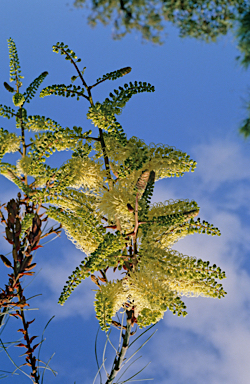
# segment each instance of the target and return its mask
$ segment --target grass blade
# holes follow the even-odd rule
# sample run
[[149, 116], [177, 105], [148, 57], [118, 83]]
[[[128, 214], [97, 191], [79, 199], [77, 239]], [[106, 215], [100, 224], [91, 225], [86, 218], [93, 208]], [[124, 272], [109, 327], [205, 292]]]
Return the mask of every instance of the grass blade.
[[117, 379], [118, 381], [119, 383], [119, 381], [129, 368], [138, 360], [143, 356], [141, 356], [136, 359], [131, 363], [129, 365], [123, 372], [119, 378]]
[[131, 355], [125, 362], [123, 366], [125, 366], [132, 357], [135, 356], [138, 351], [147, 343], [156, 332], [157, 330], [154, 332], [153, 333], [153, 334], [149, 336], [147, 340]]
[[133, 340], [134, 341], [130, 343], [128, 347], [128, 348], [132, 346], [133, 342], [134, 343], [142, 336], [156, 325], [157, 324], [154, 324], [152, 325], [140, 334], [137, 338]]
[[108, 341], [110, 333], [111, 333], [111, 328], [107, 336], [103, 351], [103, 362], [102, 364], [104, 369], [107, 376], [108, 378], [108, 374], [105, 367], [105, 359], [106, 361], [105, 356], [105, 354]]
[[1, 343], [4, 350], [7, 355], [14, 366], [24, 374], [30, 379], [33, 381], [31, 377], [24, 371], [18, 366], [17, 365], [14, 361], [9, 354], [2, 341], [0, 337], [0, 343]]
[[153, 380], [153, 378], [147, 379], [142, 379], [130, 380], [135, 377], [143, 371], [150, 363], [150, 362], [139, 371], [128, 379], [120, 383], [121, 384], [123, 384], [130, 381], [130, 382], [139, 381], [146, 381]]
[[97, 377], [103, 365], [103, 364], [106, 360], [105, 358], [105, 360], [100, 367], [94, 379], [93, 384], [94, 384]]
[[41, 360], [39, 360], [41, 349], [41, 345], [42, 347], [43, 342], [45, 339], [44, 340], [44, 335], [45, 331], [49, 324], [53, 319], [56, 316], [52, 316], [47, 323], [44, 328], [42, 333], [41, 340], [38, 352], [37, 359], [39, 361]]
[[97, 341], [98, 335], [100, 328], [100, 326], [99, 326], [96, 334], [95, 343], [95, 356], [98, 369], [98, 370], [100, 377], [100, 384], [102, 384], [102, 378], [99, 365], [97, 351]]
[[49, 367], [49, 365], [48, 365], [51, 360], [55, 354], [54, 352], [46, 364], [44, 368], [43, 366], [43, 372], [41, 384], [43, 384], [44, 377], [45, 371], [46, 369], [50, 369], [52, 371], [55, 376], [56, 376], [56, 372]]

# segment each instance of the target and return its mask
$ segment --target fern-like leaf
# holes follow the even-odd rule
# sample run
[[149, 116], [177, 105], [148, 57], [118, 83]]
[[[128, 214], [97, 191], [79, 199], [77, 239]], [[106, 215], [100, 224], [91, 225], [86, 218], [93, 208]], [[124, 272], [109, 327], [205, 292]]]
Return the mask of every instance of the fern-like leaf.
[[[77, 59], [77, 57], [74, 51], [68, 48], [68, 45], [66, 45], [62, 42], [60, 43], [58, 42], [57, 44], [53, 45], [52, 50], [53, 48], [53, 52], [58, 53], [60, 52], [61, 54], [66, 56], [65, 59], [73, 61], [73, 60]], [[81, 60], [79, 59], [76, 61], [80, 62]]]
[[112, 322], [112, 318], [121, 307], [124, 302], [126, 302], [127, 294], [124, 288], [122, 280], [118, 280], [114, 282], [108, 282], [107, 284], [100, 286], [100, 289], [96, 293], [94, 305], [95, 306], [96, 316], [99, 322], [101, 329], [107, 332]]
[[14, 116], [16, 116], [16, 111], [10, 107], [0, 104], [0, 116], [5, 117], [8, 119], [9, 119]]
[[91, 253], [91, 255], [81, 262], [80, 266], [76, 268], [68, 279], [64, 287], [59, 299], [59, 304], [63, 305], [75, 288], [75, 287], [81, 283], [81, 281], [88, 277], [95, 272], [108, 267], [114, 267], [123, 262], [122, 260], [121, 251], [124, 246], [126, 240], [119, 232], [115, 235], [110, 233], [106, 233], [103, 237], [103, 241], [101, 241], [95, 251]]
[[35, 116], [28, 116], [25, 122], [26, 126], [27, 129], [33, 131], [39, 131], [43, 130], [56, 131], [62, 129], [62, 128], [58, 123], [53, 120], [49, 118], [45, 118], [45, 116], [33, 115]]
[[[139, 202], [140, 210], [140, 220], [143, 221], [147, 219], [147, 215], [150, 205], [151, 199], [153, 195], [154, 186], [155, 182], [155, 172], [153, 171], [151, 171], [149, 175], [149, 176], [146, 187]], [[143, 227], [142, 227], [143, 229], [145, 228]]]
[[23, 76], [21, 76], [21, 69], [18, 55], [15, 42], [13, 42], [15, 41], [11, 38], [7, 40], [8, 42], [9, 53], [10, 63], [10, 80], [11, 82], [14, 81], [16, 82], [17, 89], [21, 87], [22, 85], [21, 78], [22, 80]]
[[106, 74], [96, 80], [96, 83], [98, 83], [102, 82], [106, 80], [116, 80], [118, 78], [122, 77], [127, 74], [131, 72], [132, 68], [130, 67], [125, 67], [120, 69]]
[[131, 148], [128, 155], [124, 160], [117, 171], [119, 177], [121, 178], [125, 178], [129, 175], [134, 171], [141, 170], [146, 163], [150, 161], [149, 152], [149, 148], [143, 142], [139, 141], [135, 144], [133, 141], [133, 137], [127, 142], [129, 146], [131, 142], [132, 143]]
[[29, 85], [24, 93], [25, 101], [28, 103], [30, 103], [30, 100], [33, 98], [39, 87], [44, 80], [48, 74], [48, 72], [46, 71], [42, 73]]
[[114, 108], [123, 108], [128, 100], [135, 94], [145, 92], [154, 92], [155, 90], [154, 86], [146, 82], [140, 82], [135, 81], [134, 83], [130, 82], [129, 85], [125, 83], [124, 88], [120, 86], [118, 90], [113, 90], [114, 94], [110, 92], [110, 99], [106, 99], [105, 102], [110, 104]]
[[154, 87], [150, 84], [145, 82], [133, 83], [125, 84], [124, 87], [119, 87], [119, 90], [114, 90], [114, 94], [110, 93], [110, 98], [106, 98], [104, 102], [102, 103], [97, 102], [96, 104], [90, 107], [87, 116], [87, 118], [92, 120], [92, 123], [102, 129], [109, 130], [109, 128], [115, 121], [115, 115], [121, 114], [122, 110], [125, 106], [128, 100], [135, 94], [143, 92], [154, 92]]
[[13, 133], [10, 133], [2, 128], [0, 128], [0, 161], [6, 153], [11, 153], [15, 152], [19, 150], [21, 138], [17, 136]]
[[49, 86], [43, 89], [40, 93], [40, 97], [42, 98], [46, 96], [54, 95], [66, 97], [76, 97], [78, 101], [81, 97], [86, 97], [84, 94], [84, 89], [79, 86], [74, 86], [76, 85], [70, 84], [71, 85], [67, 86], [64, 84], [58, 84], [60, 85], [55, 85]]

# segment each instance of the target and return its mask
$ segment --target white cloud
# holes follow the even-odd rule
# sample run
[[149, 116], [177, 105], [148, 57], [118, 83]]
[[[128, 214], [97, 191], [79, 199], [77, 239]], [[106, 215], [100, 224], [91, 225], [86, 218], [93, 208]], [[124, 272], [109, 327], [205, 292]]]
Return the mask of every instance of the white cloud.
[[[198, 384], [245, 383], [249, 382], [250, 368], [249, 364], [250, 352], [249, 348], [250, 342], [250, 275], [241, 267], [248, 256], [249, 242], [249, 226], [244, 228], [238, 214], [212, 208], [210, 215], [222, 231], [222, 237], [212, 237], [204, 235], [196, 235], [187, 237], [176, 244], [175, 248], [185, 254], [193, 255], [216, 264], [226, 271], [227, 280], [221, 280], [227, 293], [226, 297], [221, 299], [197, 298], [183, 298], [189, 314], [186, 318], [178, 318], [167, 312], [163, 320], [159, 331], [152, 341], [146, 356], [153, 361], [147, 376], [153, 376], [158, 384]], [[209, 201], [203, 211], [209, 213]]]
[[[74, 292], [66, 302], [63, 306], [57, 304], [60, 293], [56, 292], [51, 289], [51, 293], [45, 297], [43, 293], [43, 299], [39, 303], [39, 308], [43, 313], [47, 313], [51, 316], [55, 315], [56, 320], [65, 318], [70, 317], [80, 316], [87, 321], [91, 316], [95, 316], [93, 304], [94, 298], [94, 292], [91, 290], [95, 287], [89, 283], [91, 282], [87, 280], [82, 283]], [[61, 289], [64, 288], [62, 284]]]
[[228, 288], [228, 296], [220, 300], [202, 298], [196, 299], [188, 299], [189, 314], [185, 319], [177, 318], [168, 313], [165, 317], [160, 332], [160, 341], [156, 337], [151, 348], [154, 352], [154, 371], [167, 374], [168, 369], [171, 370], [171, 378], [161, 383], [188, 383], [197, 384], [201, 383], [208, 384], [218, 384], [226, 382], [228, 384], [247, 383], [250, 372], [249, 360], [250, 354], [249, 350], [250, 336], [249, 314], [250, 300], [250, 278], [246, 273], [231, 269], [228, 274], [230, 281]]
[[238, 182], [234, 187], [234, 188], [229, 190], [225, 196], [224, 207], [231, 210], [236, 210], [242, 208], [244, 208], [244, 212], [248, 214], [250, 214], [250, 203], [249, 205], [250, 199], [250, 185], [247, 184], [243, 182]]
[[164, 202], [167, 200], [176, 200], [177, 198], [176, 194], [174, 190], [169, 188], [164, 188], [162, 185], [160, 179], [159, 181], [155, 183], [154, 191], [153, 194], [151, 202], [153, 203], [160, 202]]
[[93, 291], [96, 287], [90, 279], [84, 280], [75, 290], [63, 306], [62, 306], [57, 303], [61, 292], [68, 278], [68, 277], [84, 258], [85, 256], [82, 252], [75, 250], [72, 252], [71, 248], [67, 248], [60, 249], [60, 253], [56, 254], [54, 258], [45, 263], [43, 263], [41, 272], [38, 275], [36, 284], [42, 284], [47, 292], [43, 293], [43, 300], [39, 300], [39, 307], [43, 312], [47, 312], [51, 315], [56, 315], [56, 319], [63, 318], [70, 316], [80, 315], [85, 319], [87, 319], [94, 314], [93, 302], [94, 300], [94, 293]]
[[[167, 312], [158, 332], [149, 343], [146, 356], [143, 351], [143, 360], [149, 360], [148, 355], [152, 356], [152, 363], [143, 376], [154, 377], [157, 384], [223, 384], [248, 383], [250, 374], [249, 358], [250, 330], [250, 275], [241, 268], [249, 256], [249, 225], [244, 221], [237, 210], [242, 207], [249, 212], [250, 170], [249, 157], [241, 152], [241, 145], [224, 140], [201, 145], [196, 148], [197, 169], [193, 176], [193, 186], [200, 196], [201, 217], [211, 222], [221, 230], [222, 237], [213, 237], [205, 235], [190, 236], [182, 240], [174, 247], [183, 253], [215, 263], [226, 271], [227, 279], [222, 281], [223, 285], [228, 293], [226, 297], [219, 300], [204, 298], [184, 298], [189, 315], [184, 319], [178, 318]], [[42, 311], [56, 316], [56, 319], [64, 319], [70, 316], [79, 316], [86, 320], [95, 317], [93, 303], [95, 286], [89, 278], [83, 281], [76, 289], [62, 308], [56, 303], [67, 278], [84, 257], [84, 254], [62, 244], [60, 239], [58, 250], [51, 260], [41, 261], [42, 269], [35, 282], [46, 290], [41, 301], [39, 298], [39, 306]], [[170, 198], [175, 199], [177, 195], [174, 188], [166, 189], [157, 183], [153, 201], [164, 201]], [[212, 194], [218, 187], [225, 186], [225, 183], [231, 183], [229, 189], [223, 188], [223, 194], [215, 201]], [[1, 246], [5, 244], [3, 239]]]
[[201, 181], [206, 189], [212, 191], [219, 187], [222, 183], [229, 182], [237, 182], [241, 180], [250, 180], [250, 157], [246, 154], [244, 154], [244, 147], [238, 143], [223, 139], [224, 140], [217, 140], [210, 143], [201, 144], [193, 149], [197, 163], [197, 167], [195, 174]]

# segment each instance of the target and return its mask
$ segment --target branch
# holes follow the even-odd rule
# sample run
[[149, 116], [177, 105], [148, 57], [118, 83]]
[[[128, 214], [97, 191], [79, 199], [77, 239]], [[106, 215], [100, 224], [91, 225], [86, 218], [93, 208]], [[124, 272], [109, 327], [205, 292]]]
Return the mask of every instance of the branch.
[[97, 138], [88, 136], [86, 137], [82, 137], [85, 139], [89, 139], [97, 141], [100, 141], [100, 138]]
[[[33, 379], [35, 383], [39, 384], [39, 379], [40, 377], [38, 371], [38, 367], [36, 364], [37, 360], [35, 356], [33, 355], [34, 349], [40, 344], [36, 344], [36, 345], [32, 347], [31, 344], [33, 340], [36, 336], [31, 337], [30, 339], [28, 331], [29, 324], [32, 322], [26, 322], [23, 308], [21, 306], [19, 316], [21, 317], [23, 325], [23, 329], [19, 331], [23, 332], [24, 338], [25, 342], [26, 340], [26, 345], [22, 344], [16, 346], [24, 346], [27, 350], [25, 354], [26, 355], [27, 355], [26, 359], [26, 363], [23, 365], [27, 365], [31, 367], [32, 371], [30, 375]], [[23, 295], [23, 290], [21, 287], [21, 285], [19, 281], [18, 288], [18, 296], [19, 300], [24, 302], [26, 305], [26, 300], [24, 296]]]
[[117, 374], [120, 370], [123, 362], [129, 345], [129, 341], [131, 333], [131, 328], [134, 322], [134, 310], [129, 310], [131, 311], [126, 311], [127, 317], [126, 333], [123, 336], [123, 344], [121, 350], [118, 355], [119, 356], [114, 358], [113, 368], [110, 374], [108, 379], [105, 384], [112, 384]]
[[[102, 130], [103, 129], [99, 128], [99, 135], [103, 154], [104, 158], [105, 168], [109, 175], [108, 177], [111, 182], [112, 180], [112, 178], [110, 172], [111, 168], [110, 168], [108, 156], [106, 150], [106, 146], [105, 144], [103, 135]], [[112, 187], [111, 184], [110, 187]]]

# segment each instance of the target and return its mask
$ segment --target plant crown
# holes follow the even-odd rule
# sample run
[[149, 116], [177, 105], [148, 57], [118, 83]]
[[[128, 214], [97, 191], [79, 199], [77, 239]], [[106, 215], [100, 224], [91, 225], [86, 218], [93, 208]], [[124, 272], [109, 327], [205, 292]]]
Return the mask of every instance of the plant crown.
[[[52, 119], [37, 115], [30, 116], [25, 108], [49, 73], [44, 72], [33, 81], [24, 92], [20, 92], [22, 76], [16, 47], [13, 40], [9, 38], [10, 68], [10, 80], [15, 82], [15, 89], [5, 82], [4, 86], [12, 95], [13, 107], [0, 105], [0, 115], [7, 118], [14, 118], [19, 135], [0, 128], [0, 173], [15, 183], [29, 201], [43, 209], [50, 218], [61, 223], [68, 237], [86, 256], [80, 264], [70, 275], [58, 301], [63, 305], [75, 289], [85, 278], [90, 277], [97, 286], [95, 301], [96, 316], [102, 329], [107, 331], [115, 314], [120, 308], [133, 309], [136, 321], [140, 327], [145, 327], [160, 320], [168, 309], [179, 316], [187, 314], [185, 305], [181, 299], [182, 296], [206, 296], [220, 299], [226, 293], [216, 280], [225, 278], [225, 273], [207, 261], [184, 255], [171, 248], [181, 238], [194, 233], [205, 233], [209, 235], [220, 235], [218, 228], [197, 218], [199, 207], [195, 201], [180, 200], [151, 204], [154, 183], [163, 178], [183, 176], [185, 172], [194, 171], [196, 163], [185, 153], [167, 145], [148, 144], [134, 136], [128, 138], [117, 119], [132, 96], [142, 92], [154, 92], [154, 86], [145, 82], [129, 82], [115, 90], [102, 102], [93, 102], [92, 89], [103, 81], [116, 79], [130, 73], [131, 67], [126, 67], [100, 77], [93, 85], [88, 86], [78, 66], [80, 59], [62, 42], [53, 46], [53, 51], [62, 54], [77, 70], [71, 81], [80, 80], [81, 86], [59, 84], [45, 87], [40, 93], [40, 97], [54, 95], [87, 99], [90, 105], [87, 115], [99, 133], [95, 138], [90, 130], [84, 132], [82, 128], [76, 126], [63, 128]], [[47, 160], [54, 152], [70, 150], [73, 155], [58, 168], [48, 165]], [[9, 152], [20, 152], [20, 158], [15, 164], [4, 162], [2, 157]], [[28, 215], [22, 224], [22, 234], [31, 227], [34, 216]], [[117, 280], [107, 280], [107, 270], [121, 271]], [[35, 132], [28, 145], [25, 140], [25, 131]]]

